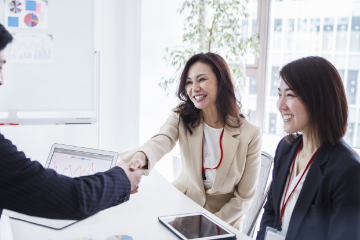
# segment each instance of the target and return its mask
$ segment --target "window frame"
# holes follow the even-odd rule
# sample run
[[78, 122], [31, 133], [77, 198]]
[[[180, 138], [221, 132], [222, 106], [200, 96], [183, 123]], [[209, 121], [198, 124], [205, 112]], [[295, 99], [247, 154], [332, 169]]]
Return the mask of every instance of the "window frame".
[[263, 128], [264, 128], [264, 110], [265, 105], [266, 69], [267, 60], [268, 44], [268, 32], [270, 15], [270, 6], [271, 0], [258, 0], [257, 19], [257, 24], [256, 29], [259, 41], [260, 49], [260, 54], [255, 60], [255, 64], [246, 65], [246, 77], [251, 78], [257, 78], [257, 96], [256, 113], [255, 124]]

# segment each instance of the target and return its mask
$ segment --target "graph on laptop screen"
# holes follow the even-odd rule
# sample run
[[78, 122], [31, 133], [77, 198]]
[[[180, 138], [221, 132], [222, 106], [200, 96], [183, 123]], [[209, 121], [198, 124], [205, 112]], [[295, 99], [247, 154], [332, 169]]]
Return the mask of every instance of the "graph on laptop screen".
[[49, 165], [48, 168], [53, 169], [58, 173], [71, 177], [76, 177], [92, 175], [98, 172], [103, 172], [110, 169], [113, 160], [113, 156], [106, 155], [94, 153], [83, 152], [69, 149], [55, 148], [54, 152]]

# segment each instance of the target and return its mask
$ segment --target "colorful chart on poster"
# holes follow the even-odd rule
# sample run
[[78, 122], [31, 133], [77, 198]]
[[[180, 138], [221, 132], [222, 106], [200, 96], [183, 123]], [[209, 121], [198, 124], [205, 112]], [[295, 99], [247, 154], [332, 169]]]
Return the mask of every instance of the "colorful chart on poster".
[[133, 240], [133, 238], [127, 235], [114, 235], [116, 236], [111, 236], [105, 239], [108, 240]]
[[1, 0], [5, 2], [5, 7], [0, 9], [2, 11], [5, 13], [5, 23], [1, 23], [8, 27], [17, 28], [32, 29], [36, 31], [35, 29], [43, 29], [48, 28], [48, 0]]
[[22, 3], [18, 1], [11, 1], [9, 5], [9, 8], [12, 13], [20, 13], [22, 10]]
[[27, 26], [30, 27], [36, 27], [38, 25], [39, 21], [39, 20], [36, 14], [30, 13], [28, 14], [24, 17], [24, 21]]

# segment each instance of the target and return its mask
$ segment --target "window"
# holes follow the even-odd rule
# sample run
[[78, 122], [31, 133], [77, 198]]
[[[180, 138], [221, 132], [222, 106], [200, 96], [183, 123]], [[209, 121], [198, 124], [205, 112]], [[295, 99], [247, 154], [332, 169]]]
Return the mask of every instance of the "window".
[[272, 0], [270, 6], [269, 12], [268, 39], [266, 72], [266, 76], [264, 80], [265, 88], [264, 106], [263, 129], [265, 133], [284, 135], [283, 128], [283, 121], [276, 107], [277, 97], [277, 89], [279, 82], [279, 77], [278, 75], [280, 68], [289, 62], [305, 56], [321, 56], [333, 63], [338, 70], [342, 78], [346, 92], [349, 108], [348, 129], [344, 139], [353, 147], [360, 147], [360, 88], [359, 84], [360, 60], [360, 0]]
[[260, 126], [262, 126], [263, 121], [264, 97], [264, 86], [263, 81], [265, 74], [265, 67], [267, 48], [267, 28], [269, 1], [261, 1], [259, 5], [257, 0], [251, 0], [248, 5], [249, 13], [249, 20], [241, 22], [244, 33], [248, 33], [246, 37], [250, 37], [252, 35], [257, 34], [259, 38], [260, 48], [260, 55], [255, 58], [247, 57], [245, 86], [243, 88], [241, 92], [242, 112], [248, 115], [251, 121]]
[[[258, 116], [256, 116], [257, 102], [257, 88], [258, 82], [256, 72], [258, 68], [258, 58], [255, 58], [251, 53], [246, 57], [247, 61], [246, 64], [247, 76], [245, 79], [243, 87], [240, 92], [241, 98], [242, 108], [242, 112], [248, 116], [249, 121], [255, 122]], [[245, 39], [257, 34], [258, 34], [257, 26], [258, 22], [258, 0], [254, 0], [248, 2], [247, 6], [249, 14], [249, 18], [241, 20], [241, 29], [242, 37]]]

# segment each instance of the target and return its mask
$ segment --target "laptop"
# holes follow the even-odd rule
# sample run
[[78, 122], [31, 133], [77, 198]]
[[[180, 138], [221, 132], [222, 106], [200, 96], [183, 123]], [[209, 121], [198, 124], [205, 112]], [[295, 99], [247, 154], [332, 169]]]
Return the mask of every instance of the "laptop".
[[[103, 172], [115, 166], [118, 158], [118, 153], [107, 151], [59, 144], [54, 144], [51, 149], [49, 156], [45, 165], [45, 168], [53, 169], [59, 174], [65, 175], [72, 178], [76, 177], [92, 175], [98, 172]], [[79, 220], [61, 220], [44, 218], [31, 216], [7, 210], [3, 213], [11, 218], [21, 220], [35, 224], [55, 229], [62, 229], [78, 221]]]

